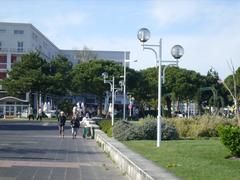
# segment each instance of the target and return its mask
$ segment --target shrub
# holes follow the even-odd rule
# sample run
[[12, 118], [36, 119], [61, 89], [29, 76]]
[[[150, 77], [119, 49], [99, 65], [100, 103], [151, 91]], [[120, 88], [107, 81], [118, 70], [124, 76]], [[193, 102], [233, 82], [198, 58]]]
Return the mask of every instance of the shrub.
[[225, 124], [232, 124], [236, 123], [233, 121], [229, 121], [229, 120], [222, 117], [216, 116], [197, 116], [188, 119], [184, 118], [176, 118], [168, 119], [167, 121], [175, 126], [180, 137], [184, 138], [188, 138], [207, 137], [214, 137], [218, 136], [217, 129], [216, 131], [218, 125]]
[[[153, 140], [157, 138], [157, 122], [154, 118], [150, 120], [142, 120], [137, 123], [132, 123], [125, 121], [119, 121], [114, 125], [113, 130], [113, 136], [117, 139], [121, 141], [132, 140]], [[162, 124], [162, 139], [165, 140], [178, 139], [178, 134], [175, 127], [173, 125], [169, 124]]]
[[233, 156], [235, 156], [240, 157], [240, 127], [236, 126], [230, 126], [232, 125], [223, 126], [223, 125], [218, 127], [218, 131], [221, 141], [230, 151]]
[[142, 121], [144, 122], [140, 124], [142, 125], [138, 125], [140, 126], [139, 128], [140, 133], [141, 131], [141, 139], [150, 140], [156, 139], [157, 135], [157, 121], [155, 120], [144, 120], [146, 121]]
[[114, 124], [113, 131], [113, 136], [117, 139], [121, 141], [132, 140], [135, 135], [135, 133], [134, 129], [133, 124], [130, 123], [126, 121], [118, 121]]
[[102, 120], [98, 122], [98, 124], [101, 130], [106, 133], [109, 137], [112, 137], [112, 127], [111, 120]]
[[175, 126], [171, 125], [172, 124], [163, 123], [162, 126], [162, 134], [161, 132], [162, 136], [162, 139], [165, 140], [174, 140], [179, 139], [179, 135], [177, 131]]
[[190, 129], [190, 125], [192, 124], [191, 120], [189, 120], [181, 118], [175, 118], [173, 119], [169, 119], [168, 122], [173, 124], [175, 126], [180, 137], [189, 137], [190, 135], [189, 136]]

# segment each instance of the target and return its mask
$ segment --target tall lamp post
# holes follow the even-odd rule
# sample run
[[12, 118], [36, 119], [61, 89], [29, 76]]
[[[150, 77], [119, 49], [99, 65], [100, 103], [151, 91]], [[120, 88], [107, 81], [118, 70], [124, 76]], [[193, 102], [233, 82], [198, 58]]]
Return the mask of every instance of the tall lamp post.
[[[158, 107], [157, 126], [157, 147], [160, 147], [161, 137], [161, 94], [162, 75], [161, 69], [162, 63], [169, 63], [178, 65], [178, 61], [182, 56], [184, 54], [184, 50], [182, 46], [178, 45], [176, 45], [173, 47], [171, 52], [173, 56], [176, 59], [173, 61], [168, 61], [162, 60], [162, 39], [160, 38], [159, 44], [143, 44], [146, 42], [150, 39], [150, 31], [146, 28], [142, 28], [138, 31], [137, 35], [137, 39], [138, 38], [141, 43], [142, 41], [143, 50], [151, 50], [155, 55], [156, 59], [156, 63], [158, 66]], [[156, 51], [156, 48], [158, 48], [158, 51]]]
[[102, 74], [102, 75], [104, 79], [104, 83], [106, 83], [110, 84], [110, 89], [112, 93], [112, 108], [111, 106], [112, 114], [111, 118], [112, 122], [112, 127], [114, 123], [114, 95], [115, 93], [114, 92], [115, 78], [113, 75], [112, 80], [107, 80], [108, 76], [108, 74], [109, 73], [105, 72], [103, 73]]
[[112, 127], [114, 123], [114, 111], [115, 97], [115, 93], [118, 91], [122, 91], [123, 81], [119, 81], [120, 88], [115, 88], [115, 78], [113, 75], [112, 80], [107, 80], [108, 76], [108, 74], [109, 73], [105, 72], [101, 74], [103, 75], [102, 76], [104, 79], [104, 83], [106, 83], [110, 84], [110, 89], [112, 93], [112, 108], [111, 106], [112, 114], [111, 118], [112, 122]]
[[124, 98], [123, 101], [123, 120], [127, 119], [126, 118], [126, 64], [129, 62], [137, 62], [137, 60], [127, 60], [126, 56], [126, 52], [124, 52], [124, 73], [123, 88], [124, 86], [123, 93]]

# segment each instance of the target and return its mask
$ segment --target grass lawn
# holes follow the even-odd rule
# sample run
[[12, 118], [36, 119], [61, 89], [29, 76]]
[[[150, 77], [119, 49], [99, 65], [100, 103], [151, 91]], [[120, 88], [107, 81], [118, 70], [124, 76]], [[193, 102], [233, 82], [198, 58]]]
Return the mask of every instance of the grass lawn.
[[230, 155], [230, 154], [226, 148], [222, 145], [218, 139], [210, 139], [208, 140], [189, 140], [167, 141], [162, 141], [160, 149], [156, 147], [156, 141], [142, 141], [130, 141], [124, 142], [129, 148], [139, 153], [163, 167], [177, 176], [185, 180], [240, 180], [240, 160], [232, 160], [224, 158]]

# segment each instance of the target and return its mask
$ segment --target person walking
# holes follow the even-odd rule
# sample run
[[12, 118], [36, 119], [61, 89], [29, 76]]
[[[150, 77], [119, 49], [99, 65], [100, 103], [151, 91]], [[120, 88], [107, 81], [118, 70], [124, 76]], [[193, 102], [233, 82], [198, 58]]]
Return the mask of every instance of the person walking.
[[33, 121], [34, 119], [33, 109], [30, 105], [28, 112], [28, 119], [30, 122], [31, 117]]
[[74, 115], [71, 121], [72, 133], [72, 139], [76, 139], [77, 134], [78, 130], [79, 126], [80, 128], [80, 123], [78, 118], [75, 116]]
[[64, 138], [64, 128], [66, 120], [66, 117], [63, 111], [61, 111], [59, 116], [58, 119], [59, 132], [59, 136], [60, 138]]
[[42, 119], [42, 114], [43, 116], [42, 112], [43, 114], [41, 106], [38, 111], [37, 121], [39, 118], [41, 122]]

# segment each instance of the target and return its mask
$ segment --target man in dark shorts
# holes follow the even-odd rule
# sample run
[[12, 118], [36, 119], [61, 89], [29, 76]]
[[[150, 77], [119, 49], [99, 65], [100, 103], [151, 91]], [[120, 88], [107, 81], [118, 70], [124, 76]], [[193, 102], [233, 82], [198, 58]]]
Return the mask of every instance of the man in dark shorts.
[[59, 136], [60, 138], [64, 138], [64, 128], [66, 120], [66, 117], [63, 111], [61, 111], [59, 117], [58, 118], [59, 132]]

